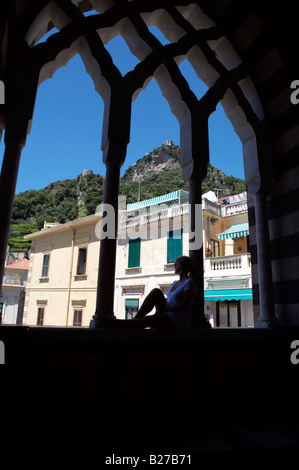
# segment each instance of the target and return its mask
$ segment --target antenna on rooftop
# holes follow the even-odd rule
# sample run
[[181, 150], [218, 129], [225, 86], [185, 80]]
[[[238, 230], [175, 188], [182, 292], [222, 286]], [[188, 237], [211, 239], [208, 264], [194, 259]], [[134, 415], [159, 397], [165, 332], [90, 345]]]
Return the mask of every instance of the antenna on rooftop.
[[219, 195], [219, 191], [220, 191], [222, 190], [218, 188], [214, 188], [214, 191], [218, 191], [217, 192], [217, 200], [219, 196], [218, 195]]

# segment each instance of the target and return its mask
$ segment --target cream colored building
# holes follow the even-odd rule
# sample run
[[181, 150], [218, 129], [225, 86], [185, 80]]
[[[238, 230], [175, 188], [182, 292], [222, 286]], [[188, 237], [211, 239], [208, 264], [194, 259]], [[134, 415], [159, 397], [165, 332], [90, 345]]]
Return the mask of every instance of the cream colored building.
[[[62, 326], [69, 325], [88, 326], [95, 309], [100, 240], [96, 234], [100, 221], [100, 215], [94, 215], [59, 225], [46, 225], [42, 231], [26, 236], [32, 243], [23, 323], [33, 325], [37, 324]], [[159, 287], [166, 293], [169, 287], [176, 278], [173, 262], [176, 257], [189, 252], [189, 214], [188, 193], [180, 191], [127, 206], [127, 210], [120, 214], [118, 232], [114, 309], [115, 315], [119, 318], [132, 318], [145, 297], [152, 288]], [[205, 312], [214, 326], [253, 326], [250, 256], [248, 252], [248, 237], [247, 206], [245, 197], [241, 195], [238, 201], [226, 204], [219, 204], [214, 193], [208, 193], [203, 199], [202, 225], [201, 230], [204, 249], [211, 248], [212, 254], [207, 253], [204, 261], [205, 275]], [[247, 230], [234, 236], [220, 234], [239, 224], [247, 224]]]
[[95, 308], [97, 277], [97, 270], [100, 244], [95, 233], [95, 228], [100, 219], [99, 215], [92, 215], [87, 217], [63, 224], [46, 226], [42, 231], [34, 233], [25, 238], [32, 240], [28, 278], [23, 320], [23, 324], [63, 326], [70, 325], [88, 325]]

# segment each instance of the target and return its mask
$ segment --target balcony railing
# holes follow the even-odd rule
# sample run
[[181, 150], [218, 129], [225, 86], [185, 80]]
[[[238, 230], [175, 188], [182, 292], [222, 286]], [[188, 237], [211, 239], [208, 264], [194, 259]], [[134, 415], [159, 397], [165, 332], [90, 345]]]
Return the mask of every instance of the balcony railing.
[[204, 259], [205, 273], [211, 276], [220, 276], [236, 274], [250, 274], [251, 270], [251, 259], [250, 254], [244, 252], [244, 254], [228, 256], [220, 257], [208, 258]]
[[[175, 205], [168, 208], [159, 208], [152, 211], [143, 211], [138, 215], [125, 219], [121, 218], [119, 225], [119, 230], [124, 230], [127, 228], [131, 228], [157, 222], [172, 218], [186, 216], [189, 214], [189, 204], [182, 204], [180, 205]], [[247, 212], [247, 201], [227, 205], [223, 204], [222, 205], [214, 203], [206, 199], [203, 199], [203, 210], [211, 212], [217, 216], [222, 217], [226, 217], [237, 214]]]
[[19, 285], [20, 286], [24, 285], [23, 280], [23, 278], [21, 277], [6, 275], [3, 278], [3, 284], [15, 285]]
[[225, 205], [223, 204], [221, 207], [221, 213], [222, 217], [227, 217], [233, 215], [247, 212], [248, 208], [247, 203], [247, 201], [243, 201], [245, 202], [241, 202]]
[[248, 211], [247, 201], [239, 202], [231, 204], [217, 204], [206, 199], [203, 199], [203, 209], [213, 213], [218, 216], [223, 217], [227, 217], [232, 215], [244, 213]]
[[122, 220], [119, 224], [119, 230], [123, 230], [127, 228], [133, 228], [139, 225], [145, 225], [149, 223], [153, 223], [181, 216], [186, 216], [189, 212], [189, 204], [183, 204], [167, 208], [159, 209], [152, 212], [151, 211], [142, 213], [130, 219]]

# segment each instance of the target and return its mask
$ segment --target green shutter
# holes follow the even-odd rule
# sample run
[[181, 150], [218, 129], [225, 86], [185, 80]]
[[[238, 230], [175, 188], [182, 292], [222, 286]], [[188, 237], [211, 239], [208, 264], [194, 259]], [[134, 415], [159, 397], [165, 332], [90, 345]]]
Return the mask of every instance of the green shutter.
[[130, 268], [135, 267], [139, 267], [140, 265], [140, 238], [135, 239], [129, 240], [129, 248], [128, 267]]
[[125, 302], [125, 307], [128, 308], [137, 308], [138, 310], [139, 304], [139, 300], [137, 299], [126, 299]]
[[139, 300], [137, 299], [126, 299], [125, 302], [125, 318], [128, 319], [133, 319], [136, 314], [138, 310], [139, 304]]
[[180, 230], [172, 231], [169, 232], [167, 243], [167, 263], [171, 263], [175, 261], [176, 258], [182, 255], [182, 237], [183, 231], [181, 228]]

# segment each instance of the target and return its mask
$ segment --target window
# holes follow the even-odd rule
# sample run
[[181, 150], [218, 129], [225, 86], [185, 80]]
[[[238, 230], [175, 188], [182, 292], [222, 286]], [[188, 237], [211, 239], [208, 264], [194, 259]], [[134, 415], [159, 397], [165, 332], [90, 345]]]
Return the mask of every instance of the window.
[[73, 322], [73, 326], [81, 326], [82, 324], [82, 314], [83, 310], [81, 309], [75, 309], [74, 312]]
[[38, 325], [43, 325], [44, 323], [44, 309], [45, 311], [44, 307], [38, 307], [37, 326]]
[[167, 246], [167, 263], [173, 263], [177, 257], [181, 256], [182, 254], [183, 229], [178, 229], [180, 230], [170, 231], [168, 235]]
[[47, 278], [48, 276], [49, 266], [50, 254], [45, 254], [43, 258], [42, 275], [41, 277], [43, 278]]
[[86, 272], [86, 266], [87, 252], [87, 248], [85, 247], [83, 248], [79, 248], [77, 270], [76, 274], [79, 275], [84, 275]]
[[135, 316], [138, 310], [139, 306], [139, 300], [137, 299], [126, 299], [125, 302], [125, 318], [128, 319], [133, 319]]
[[139, 267], [140, 265], [140, 248], [141, 242], [140, 238], [135, 238], [137, 239], [133, 239], [129, 240], [129, 249], [128, 264], [128, 268]]
[[212, 239], [210, 243], [212, 251], [214, 257], [216, 257], [220, 256], [220, 246], [219, 241], [214, 240]]
[[216, 326], [223, 327], [241, 327], [241, 305], [240, 300], [236, 301], [230, 301], [224, 300], [226, 301], [216, 301]]

